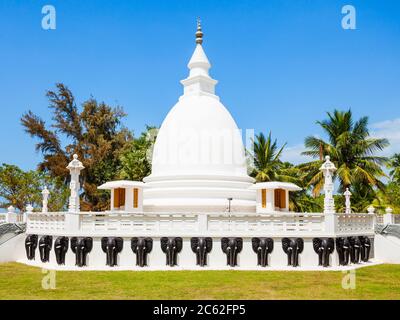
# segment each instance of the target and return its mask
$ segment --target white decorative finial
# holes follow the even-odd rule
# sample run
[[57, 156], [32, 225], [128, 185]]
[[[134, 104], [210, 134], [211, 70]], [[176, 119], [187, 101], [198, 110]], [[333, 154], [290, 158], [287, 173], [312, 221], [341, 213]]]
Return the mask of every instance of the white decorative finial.
[[196, 44], [200, 44], [201, 45], [203, 41], [203, 33], [201, 27], [201, 23], [200, 18], [197, 18], [197, 30], [195, 36], [196, 34]]
[[41, 193], [43, 194], [41, 195], [48, 195], [50, 193], [48, 189], [47, 190], [47, 186], [44, 186], [44, 187]]
[[344, 192], [345, 200], [345, 212], [346, 214], [351, 213], [351, 205], [350, 198], [352, 194], [351, 193], [349, 189], [350, 188], [346, 188], [346, 191]]
[[30, 204], [28, 204], [26, 208], [27, 213], [32, 213], [33, 211], [33, 206]]
[[387, 207], [385, 210], [386, 213], [389, 214], [393, 213], [393, 209], [391, 207]]
[[70, 171], [75, 169], [76, 170], [80, 170], [84, 169], [84, 167], [81, 161], [78, 160], [78, 155], [76, 154], [73, 155], [73, 160], [68, 164], [67, 169], [71, 170]]
[[7, 209], [9, 213], [14, 213], [15, 211], [15, 209], [11, 204]]
[[375, 213], [375, 209], [373, 205], [370, 205], [367, 209], [368, 213], [370, 214], [374, 214]]
[[330, 161], [330, 156], [328, 155], [326, 156], [325, 157], [325, 161], [321, 167], [320, 169], [321, 171], [326, 170], [330, 171], [332, 174], [336, 169], [336, 168], [334, 164]]

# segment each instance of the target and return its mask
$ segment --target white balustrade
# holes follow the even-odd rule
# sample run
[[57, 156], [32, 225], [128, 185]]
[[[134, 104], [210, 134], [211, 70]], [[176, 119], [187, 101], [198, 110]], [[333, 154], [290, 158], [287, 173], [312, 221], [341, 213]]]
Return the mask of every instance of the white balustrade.
[[105, 212], [103, 213], [80, 213], [80, 230], [83, 231], [96, 232], [101, 231], [152, 232], [160, 232], [176, 230], [177, 231], [199, 231], [199, 224], [197, 214], [155, 214], [151, 213], [141, 214], [119, 213], [112, 212], [112, 213]]
[[375, 223], [378, 224], [384, 224], [384, 216], [381, 214], [375, 214]]
[[5, 215], [5, 221], [2, 222], [11, 223], [20, 223], [24, 222], [24, 217], [22, 213], [18, 213], [13, 206], [9, 206], [7, 209], [7, 213]]
[[[326, 220], [324, 214], [318, 213], [274, 213], [268, 214], [214, 213], [204, 214], [186, 213], [145, 213], [141, 214], [121, 212], [80, 212], [79, 217], [79, 226], [78, 233], [88, 235], [113, 234], [118, 235], [149, 234], [154, 235], [171, 233], [191, 235], [201, 234], [218, 235], [254, 235], [279, 236], [283, 235], [294, 236], [322, 236], [327, 235], [332, 236], [350, 234], [366, 234], [373, 233], [374, 214], [355, 214], [335, 213], [332, 220]], [[28, 216], [27, 233], [45, 233], [63, 234], [75, 233], [66, 227], [65, 218], [66, 213], [30, 213]], [[334, 226], [328, 226], [329, 221], [333, 221]]]
[[45, 232], [53, 232], [64, 231], [65, 217], [64, 213], [61, 212], [57, 213], [28, 213], [27, 229], [26, 233]]
[[292, 214], [288, 213], [260, 214], [257, 215], [253, 214], [222, 214], [212, 214], [208, 215], [208, 231], [213, 232], [266, 232], [270, 234], [273, 233], [322, 233], [325, 231], [324, 224], [324, 216], [321, 214]]
[[366, 214], [352, 213], [348, 214], [342, 213], [336, 213], [335, 216], [335, 233], [340, 235], [341, 234], [349, 234], [367, 232], [373, 232], [374, 228], [374, 214]]

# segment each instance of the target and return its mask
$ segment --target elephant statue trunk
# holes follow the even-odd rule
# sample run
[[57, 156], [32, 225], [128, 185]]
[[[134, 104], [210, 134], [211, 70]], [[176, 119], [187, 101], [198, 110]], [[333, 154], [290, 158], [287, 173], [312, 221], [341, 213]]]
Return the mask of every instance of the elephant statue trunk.
[[283, 238], [282, 241], [282, 247], [288, 258], [288, 265], [291, 266], [295, 267], [299, 266], [299, 254], [301, 254], [303, 250], [304, 246], [304, 240], [300, 238], [293, 239], [287, 238]]
[[57, 264], [62, 265], [66, 264], [65, 263], [65, 257], [68, 250], [69, 242], [69, 241], [68, 237], [66, 237], [62, 236], [57, 238], [54, 245], [54, 249], [56, 257]]
[[166, 254], [166, 264], [172, 267], [176, 265], [177, 265], [177, 257], [178, 253], [182, 250], [183, 242], [182, 238], [180, 237], [172, 237], [170, 238], [166, 237], [162, 237], [160, 241], [161, 243], [161, 247], [162, 251]]
[[227, 258], [227, 265], [233, 267], [237, 265], [237, 260], [238, 254], [242, 251], [243, 245], [243, 239], [241, 238], [227, 238], [225, 237], [221, 239], [221, 247], [222, 251], [226, 254]]
[[361, 260], [364, 262], [368, 262], [370, 254], [371, 246], [371, 241], [369, 237], [365, 236], [360, 236], [359, 239], [361, 247], [360, 249], [361, 253]]
[[45, 235], [47, 236], [42, 236], [39, 241], [39, 249], [40, 257], [42, 262], [49, 262], [50, 258], [50, 253], [52, 245], [52, 236], [51, 236]]
[[106, 253], [106, 265], [110, 266], [114, 266], [118, 265], [118, 254], [122, 251], [123, 247], [123, 239], [120, 237], [103, 237], [101, 240], [102, 251]]
[[38, 235], [31, 234], [33, 235], [28, 235], [25, 240], [25, 244], [26, 254], [28, 260], [34, 260], [35, 258], [35, 251], [37, 247], [38, 243]]
[[350, 247], [349, 238], [348, 238], [341, 237], [336, 239], [336, 246], [339, 259], [339, 265], [344, 265], [342, 266], [348, 265], [348, 264], [350, 260]]
[[325, 239], [318, 238], [314, 238], [313, 240], [313, 244], [314, 250], [318, 255], [318, 264], [319, 266], [328, 267], [329, 265], [330, 254], [333, 253], [334, 249], [334, 239], [332, 238], [323, 238]]
[[132, 251], [136, 254], [136, 265], [142, 267], [147, 266], [147, 258], [148, 254], [152, 251], [153, 244], [153, 240], [150, 238], [139, 238], [135, 237], [131, 239], [131, 247]]
[[252, 238], [252, 244], [253, 250], [257, 255], [257, 265], [259, 265], [263, 267], [268, 266], [268, 254], [270, 254], [273, 250], [273, 243], [274, 245], [273, 239], [269, 238]]
[[212, 248], [212, 238], [208, 237], [194, 237], [192, 238], [191, 239], [191, 246], [192, 250], [196, 255], [196, 264], [202, 267], [207, 265], [207, 254], [211, 252]]
[[360, 262], [360, 257], [361, 243], [359, 237], [349, 237], [348, 240], [349, 240], [350, 248], [350, 259], [352, 263], [357, 264]]

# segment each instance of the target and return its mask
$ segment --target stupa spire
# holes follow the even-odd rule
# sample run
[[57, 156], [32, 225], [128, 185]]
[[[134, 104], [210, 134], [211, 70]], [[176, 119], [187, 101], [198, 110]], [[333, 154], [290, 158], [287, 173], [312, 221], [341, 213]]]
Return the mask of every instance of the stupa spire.
[[217, 81], [211, 78], [209, 74], [209, 69], [212, 67], [204, 51], [202, 46], [203, 40], [203, 34], [200, 19], [197, 19], [197, 29], [195, 34], [196, 38], [196, 47], [192, 56], [188, 64], [188, 67], [190, 71], [188, 78], [181, 81], [184, 87], [184, 95], [191, 94], [209, 94], [214, 95], [215, 91], [215, 86]]
[[195, 36], [196, 34], [196, 44], [200, 44], [201, 45], [203, 41], [203, 33], [201, 27], [201, 22], [200, 18], [197, 18], [197, 30]]

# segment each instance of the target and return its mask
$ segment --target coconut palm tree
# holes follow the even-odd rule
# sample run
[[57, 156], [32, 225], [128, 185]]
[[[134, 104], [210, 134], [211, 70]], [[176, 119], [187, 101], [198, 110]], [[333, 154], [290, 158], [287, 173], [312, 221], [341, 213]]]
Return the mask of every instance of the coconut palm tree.
[[368, 124], [368, 117], [363, 117], [354, 123], [354, 121], [351, 110], [345, 111], [340, 111], [336, 110], [332, 113], [328, 112], [328, 119], [316, 122], [322, 127], [328, 138], [327, 141], [313, 136], [310, 136], [305, 139], [305, 146], [309, 149], [302, 154], [316, 158], [317, 160], [303, 164], [299, 166], [305, 173], [309, 185], [313, 187], [313, 191], [314, 195], [318, 195], [323, 185], [323, 177], [319, 169], [322, 164], [325, 155], [329, 155], [336, 166], [335, 179], [339, 180], [339, 192], [343, 192], [347, 188], [356, 184], [361, 184], [382, 189], [384, 185], [379, 178], [386, 176], [381, 167], [388, 161], [385, 157], [376, 156], [375, 153], [384, 149], [389, 143], [387, 139], [378, 139], [369, 137]]
[[391, 169], [390, 174], [391, 178], [392, 176], [393, 181], [400, 183], [400, 153], [395, 153], [391, 158], [389, 164], [389, 168]]
[[267, 137], [262, 133], [255, 136], [255, 141], [253, 141], [254, 149], [253, 153], [249, 153], [252, 158], [254, 166], [253, 170], [251, 174], [258, 182], [275, 181], [281, 181], [285, 178], [281, 174], [281, 169], [283, 166], [283, 162], [279, 159], [286, 144], [279, 148], [276, 139], [272, 141], [271, 131]]

